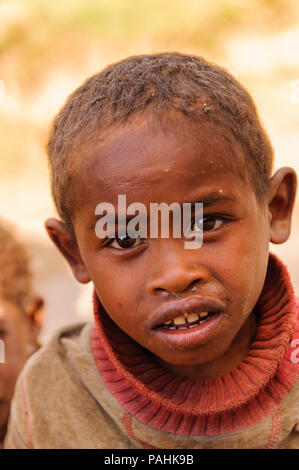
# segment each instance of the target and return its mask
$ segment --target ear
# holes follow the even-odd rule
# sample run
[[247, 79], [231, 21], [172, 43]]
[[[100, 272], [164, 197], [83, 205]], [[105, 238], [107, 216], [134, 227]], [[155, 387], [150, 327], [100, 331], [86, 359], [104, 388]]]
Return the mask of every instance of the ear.
[[291, 221], [297, 186], [297, 179], [295, 171], [291, 168], [285, 167], [278, 170], [271, 179], [269, 194], [270, 228], [270, 240], [272, 243], [279, 244], [284, 243], [289, 238], [291, 230]]
[[31, 321], [35, 324], [36, 324], [39, 329], [41, 328], [43, 321], [43, 312], [44, 302], [42, 298], [37, 296], [33, 300], [28, 306], [26, 309], [26, 314]]
[[32, 351], [36, 350], [39, 346], [38, 339], [43, 322], [43, 312], [44, 302], [41, 297], [35, 297], [31, 303], [27, 307], [25, 312], [30, 325], [29, 332], [30, 330], [30, 345], [32, 345]]
[[76, 279], [81, 283], [87, 283], [91, 280], [88, 272], [81, 257], [80, 251], [76, 241], [74, 237], [67, 228], [65, 223], [54, 218], [46, 219], [45, 226], [49, 236], [58, 249], [67, 261], [71, 268]]

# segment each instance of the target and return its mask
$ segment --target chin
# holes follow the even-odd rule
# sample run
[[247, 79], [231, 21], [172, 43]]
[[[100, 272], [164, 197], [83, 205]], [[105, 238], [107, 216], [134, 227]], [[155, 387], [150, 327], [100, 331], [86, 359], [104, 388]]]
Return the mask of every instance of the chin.
[[169, 357], [160, 357], [159, 359], [165, 363], [169, 364], [170, 366], [179, 367], [198, 367], [203, 366], [212, 362], [222, 355], [223, 351], [219, 352], [221, 353], [214, 352], [210, 354], [205, 354], [203, 357], [200, 352], [195, 352], [190, 356], [190, 350], [186, 356], [182, 350], [182, 353], [178, 353]]

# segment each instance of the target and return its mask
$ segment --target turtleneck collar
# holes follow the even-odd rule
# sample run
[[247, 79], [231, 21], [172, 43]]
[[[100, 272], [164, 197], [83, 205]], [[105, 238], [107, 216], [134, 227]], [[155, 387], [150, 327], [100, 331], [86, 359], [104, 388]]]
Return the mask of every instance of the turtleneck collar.
[[175, 376], [166, 371], [156, 364], [145, 350], [123, 332], [109, 317], [94, 293], [94, 304], [95, 326], [92, 332], [92, 351], [98, 369], [107, 387], [125, 410], [145, 425], [174, 434], [189, 435], [214, 435], [242, 429], [267, 417], [275, 411], [295, 383], [299, 375], [299, 364], [292, 360], [291, 340], [298, 335], [296, 328], [296, 300], [287, 269], [274, 255], [270, 255], [266, 280], [261, 296], [255, 308], [258, 320], [257, 331], [248, 353], [242, 362], [230, 372], [214, 379], [193, 380]]

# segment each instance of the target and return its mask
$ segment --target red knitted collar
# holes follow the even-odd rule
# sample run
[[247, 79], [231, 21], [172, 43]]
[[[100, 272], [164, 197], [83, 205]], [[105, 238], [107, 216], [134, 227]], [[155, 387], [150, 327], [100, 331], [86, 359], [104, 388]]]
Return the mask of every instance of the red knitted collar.
[[184, 435], [213, 435], [241, 429], [260, 421], [274, 412], [295, 383], [299, 375], [299, 364], [291, 358], [293, 352], [291, 340], [299, 337], [298, 322], [296, 331], [296, 302], [291, 282], [286, 268], [274, 255], [270, 255], [267, 277], [261, 296], [257, 304], [258, 324], [255, 338], [245, 359], [229, 373], [215, 379], [193, 380], [174, 376], [153, 362], [143, 349], [116, 326], [103, 309], [95, 293], [94, 296], [95, 326], [92, 332], [92, 352], [99, 371], [108, 388], [125, 410], [146, 425], [167, 432]]

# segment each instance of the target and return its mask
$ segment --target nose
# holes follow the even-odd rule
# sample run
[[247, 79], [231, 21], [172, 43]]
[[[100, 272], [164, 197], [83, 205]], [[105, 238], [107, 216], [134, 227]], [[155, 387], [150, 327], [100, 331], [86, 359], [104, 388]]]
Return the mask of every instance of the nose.
[[178, 243], [166, 243], [162, 249], [163, 241], [160, 239], [161, 246], [156, 251], [156, 257], [153, 266], [155, 266], [152, 277], [148, 280], [148, 290], [151, 294], [158, 295], [168, 295], [181, 293], [192, 288], [206, 283], [210, 277], [210, 273], [203, 265], [198, 255], [198, 250], [186, 249]]

